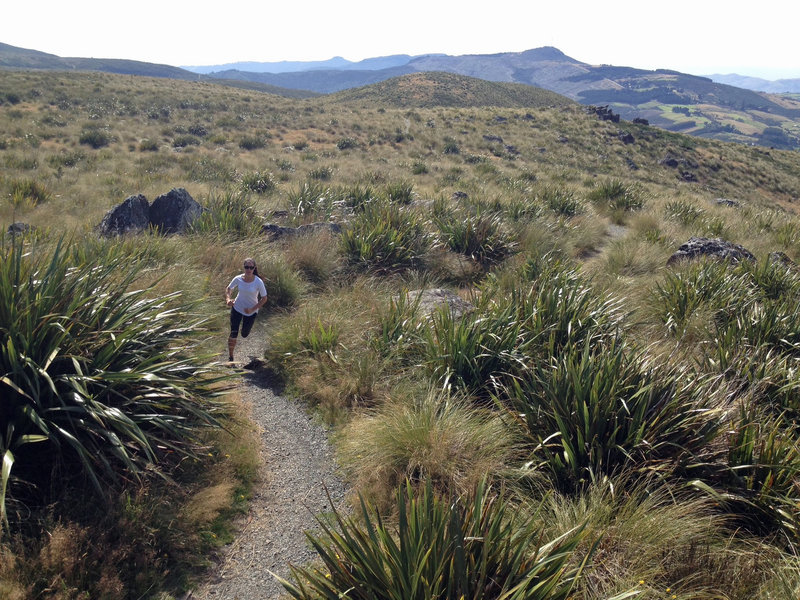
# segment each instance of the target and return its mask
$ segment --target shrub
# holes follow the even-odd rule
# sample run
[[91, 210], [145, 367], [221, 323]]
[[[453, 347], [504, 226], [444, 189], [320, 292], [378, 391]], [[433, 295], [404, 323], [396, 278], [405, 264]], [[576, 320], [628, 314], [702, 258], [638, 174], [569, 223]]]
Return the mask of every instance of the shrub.
[[386, 519], [363, 500], [359, 517], [346, 518], [335, 511], [333, 526], [319, 520], [322, 535], [306, 534], [324, 565], [320, 567], [290, 567], [295, 583], [281, 581], [291, 597], [300, 600], [347, 597], [356, 600], [391, 600], [401, 598], [425, 600], [459, 600], [463, 598], [503, 598], [509, 600], [566, 600], [589, 557], [579, 558], [577, 549], [585, 537], [580, 527], [558, 538], [545, 541], [532, 520], [516, 524], [511, 517], [512, 507], [504, 497], [493, 494], [491, 489], [481, 483], [470, 497], [454, 499], [438, 497], [429, 484], [416, 498], [409, 483], [398, 491], [394, 507], [398, 514], [397, 527], [391, 527]]
[[255, 171], [255, 172], [243, 174], [241, 180], [241, 186], [243, 191], [249, 191], [264, 195], [273, 192], [277, 186], [273, 176], [270, 172]]
[[663, 461], [688, 460], [702, 449], [716, 436], [721, 424], [709, 407], [708, 391], [687, 373], [653, 368], [618, 342], [613, 340], [605, 345], [589, 341], [581, 347], [572, 346], [547, 362], [535, 361], [524, 375], [507, 387], [504, 396], [510, 408], [509, 415], [514, 417], [531, 440], [531, 461], [541, 460], [552, 475], [552, 482], [563, 489], [579, 488], [606, 475], [618, 474], [628, 469], [644, 469]]
[[413, 183], [406, 181], [402, 181], [398, 182], [394, 182], [386, 185], [386, 196], [391, 203], [406, 205], [411, 204], [414, 199]]
[[86, 129], [79, 135], [79, 143], [83, 145], [88, 145], [94, 149], [98, 149], [106, 146], [110, 144], [113, 138], [106, 132], [100, 129], [93, 128], [91, 129]]
[[44, 184], [32, 179], [14, 179], [9, 181], [8, 187], [12, 202], [16, 207], [27, 205], [35, 206], [47, 202], [52, 198], [52, 194]]
[[542, 189], [536, 196], [537, 200], [547, 208], [556, 214], [561, 216], [570, 217], [577, 215], [582, 211], [581, 203], [576, 197], [573, 191], [565, 188], [549, 186]]
[[510, 236], [503, 228], [499, 215], [475, 214], [460, 215], [449, 212], [446, 216], [442, 215], [434, 216], [433, 220], [442, 235], [445, 245], [455, 252], [465, 255], [478, 262], [490, 264], [501, 261], [513, 251], [515, 245]]
[[259, 216], [256, 212], [246, 193], [229, 191], [222, 194], [213, 194], [209, 197], [204, 210], [198, 218], [194, 220], [190, 227], [192, 231], [199, 234], [215, 233], [220, 234], [235, 234], [239, 236], [249, 236], [256, 235], [260, 230], [262, 222]]
[[422, 226], [412, 215], [393, 205], [374, 203], [365, 208], [342, 234], [341, 241], [343, 253], [350, 264], [361, 269], [378, 272], [392, 272], [413, 268], [420, 264], [423, 256], [429, 247], [429, 239]]
[[339, 139], [336, 145], [339, 150], [344, 150], [358, 147], [358, 142], [353, 138], [348, 137], [346, 138]]
[[111, 483], [143, 475], [153, 464], [172, 453], [191, 454], [198, 437], [198, 427], [216, 425], [214, 415], [219, 409], [210, 390], [215, 380], [204, 365], [193, 338], [203, 331], [203, 324], [189, 318], [190, 305], [174, 294], [149, 298], [146, 290], [130, 290], [144, 263], [122, 251], [75, 253], [69, 244], [61, 243], [51, 252], [40, 248], [23, 250], [16, 242], [2, 249], [0, 265], [0, 325], [5, 342], [0, 349], [0, 387], [4, 401], [5, 426], [0, 439], [4, 460], [1, 501], [8, 495], [9, 476], [36, 485], [37, 493], [45, 496], [51, 490], [75, 484], [68, 475], [81, 472], [102, 497]]
[[266, 142], [263, 137], [257, 136], [244, 136], [239, 142], [239, 148], [246, 150], [255, 150], [264, 148], [266, 146]]

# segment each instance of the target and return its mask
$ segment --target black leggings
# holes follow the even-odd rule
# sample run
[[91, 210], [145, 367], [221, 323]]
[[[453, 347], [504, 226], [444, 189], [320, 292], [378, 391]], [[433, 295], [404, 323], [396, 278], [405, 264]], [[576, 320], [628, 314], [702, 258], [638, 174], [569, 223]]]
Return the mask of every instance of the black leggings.
[[241, 324], [241, 334], [244, 339], [249, 335], [257, 315], [257, 312], [247, 316], [243, 315], [234, 308], [231, 308], [230, 321], [230, 338], [237, 338], [238, 336], [240, 324]]

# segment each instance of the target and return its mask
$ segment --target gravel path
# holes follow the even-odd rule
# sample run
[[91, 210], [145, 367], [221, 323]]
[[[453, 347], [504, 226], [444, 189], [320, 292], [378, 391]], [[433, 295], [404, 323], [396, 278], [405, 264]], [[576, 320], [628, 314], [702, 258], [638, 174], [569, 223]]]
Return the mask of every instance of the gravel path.
[[[238, 535], [233, 543], [221, 549], [215, 565], [210, 568], [210, 580], [188, 596], [193, 600], [267, 600], [280, 598], [285, 591], [270, 573], [289, 578], [288, 564], [303, 565], [317, 556], [306, 541], [304, 531], [318, 528], [314, 515], [331, 511], [326, 488], [337, 508], [344, 508], [345, 486], [337, 475], [335, 462], [325, 429], [312, 419], [301, 404], [285, 397], [274, 386], [265, 370], [257, 368], [251, 371], [244, 371], [239, 387], [242, 400], [251, 407], [252, 417], [261, 432], [262, 473], [260, 482], [255, 487], [248, 514], [240, 520]], [[263, 322], [258, 322], [248, 339], [240, 339], [236, 351], [237, 365], [252, 363], [263, 356], [265, 335]]]

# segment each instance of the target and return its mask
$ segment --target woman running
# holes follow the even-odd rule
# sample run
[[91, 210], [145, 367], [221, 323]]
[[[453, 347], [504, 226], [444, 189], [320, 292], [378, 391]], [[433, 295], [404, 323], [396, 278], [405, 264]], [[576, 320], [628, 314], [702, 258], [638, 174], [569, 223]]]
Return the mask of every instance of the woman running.
[[[230, 336], [228, 341], [229, 361], [234, 361], [234, 351], [239, 333], [240, 324], [242, 338], [247, 338], [251, 330], [259, 309], [267, 302], [267, 291], [263, 281], [259, 276], [254, 258], [245, 258], [244, 263], [244, 272], [233, 279], [226, 289], [226, 305], [231, 308], [230, 319]], [[234, 300], [231, 296], [234, 289], [238, 290]]]

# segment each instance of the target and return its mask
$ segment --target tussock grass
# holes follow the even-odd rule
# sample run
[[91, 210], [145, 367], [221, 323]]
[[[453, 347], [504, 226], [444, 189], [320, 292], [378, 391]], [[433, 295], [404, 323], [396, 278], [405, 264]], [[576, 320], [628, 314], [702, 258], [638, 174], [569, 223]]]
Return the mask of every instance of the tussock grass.
[[410, 487], [398, 491], [395, 502], [398, 519], [394, 527], [380, 513], [362, 501], [360, 520], [335, 514], [335, 524], [329, 526], [321, 522], [324, 533], [320, 536], [309, 535], [309, 539], [323, 562], [324, 568], [293, 568], [294, 583], [283, 582], [292, 599], [325, 598], [346, 591], [351, 598], [401, 598], [410, 593], [423, 599], [482, 597], [487, 595], [511, 600], [538, 599], [567, 600], [583, 567], [570, 562], [576, 548], [585, 537], [581, 527], [558, 538], [546, 540], [531, 521], [514, 523], [508, 518], [514, 507], [501, 496], [497, 497], [485, 484], [479, 484], [471, 497], [452, 500], [436, 495], [429, 483], [420, 495], [415, 495]]
[[474, 410], [464, 398], [434, 389], [429, 391], [421, 398], [399, 398], [387, 401], [375, 411], [355, 418], [340, 433], [341, 462], [353, 475], [357, 491], [379, 507], [387, 507], [395, 494], [395, 489], [407, 479], [415, 486], [427, 481], [440, 493], [454, 495], [466, 494], [488, 473], [500, 473], [508, 466], [515, 454], [514, 436], [505, 423], [492, 413]]
[[[405, 476], [422, 495], [428, 482], [468, 503], [479, 476], [529, 484], [515, 500], [544, 503], [541, 486], [566, 507], [592, 503], [546, 541], [585, 521], [602, 559], [573, 596], [598, 599], [635, 590], [659, 598], [669, 586], [677, 597], [753, 598], [797, 595], [796, 445], [798, 340], [796, 267], [768, 265], [767, 253], [779, 250], [800, 261], [798, 153], [724, 144], [643, 127], [624, 149], [616, 140], [618, 126], [600, 121], [568, 102], [494, 85], [433, 97], [412, 86], [402, 94], [414, 107], [387, 103], [380, 85], [358, 101], [343, 94], [303, 101], [202, 83], [89, 73], [0, 72], [3, 90], [17, 100], [0, 106], [0, 222], [25, 221], [38, 229], [17, 239], [24, 249], [49, 248], [65, 233], [86, 240], [72, 257], [103, 272], [116, 256], [136, 257], [142, 302], [156, 302], [179, 291], [219, 337], [197, 343], [197, 355], [219, 349], [226, 334], [222, 291], [248, 255], [255, 258], [271, 292], [269, 362], [286, 377], [289, 389], [342, 431], [341, 448], [359, 449], [370, 439], [397, 459], [391, 470], [362, 458], [349, 463], [351, 481], [385, 508]], [[76, 594], [140, 597], [145, 587], [184, 590], [199, 551], [231, 536], [224, 524], [254, 476], [253, 438], [242, 433], [239, 444], [221, 434], [198, 437], [198, 463], [184, 460], [171, 488], [148, 478], [139, 488], [123, 476], [107, 515], [81, 513], [84, 496], [59, 497], [50, 518], [42, 512], [4, 539], [0, 563], [8, 596], [30, 597], [54, 580]], [[91, 232], [107, 210], [136, 192], [152, 197], [183, 186], [209, 210], [191, 235], [95, 240]], [[666, 267], [667, 257], [692, 235], [719, 236], [747, 247], [759, 258], [755, 266], [706, 263]], [[449, 286], [478, 307], [465, 318], [420, 315], [399, 299], [409, 290]], [[346, 233], [273, 241], [258, 233], [264, 219], [282, 225], [337, 221]], [[6, 499], [14, 510], [41, 491], [10, 480]], [[73, 565], [68, 553], [109, 559], [91, 573]], [[147, 566], [133, 584], [122, 566], [136, 553]], [[689, 183], [661, 161], [670, 153], [698, 179]], [[48, 540], [47, 531], [61, 547], [43, 569], [39, 554]], [[103, 278], [124, 282], [132, 258]], [[720, 431], [697, 418], [718, 410]], [[142, 540], [123, 552], [106, 539]], [[661, 526], [676, 543], [670, 548], [654, 533]], [[402, 81], [447, 83], [428, 74]], [[411, 424], [428, 433], [424, 443], [412, 437]], [[716, 198], [734, 199], [739, 206], [716, 205]], [[577, 550], [568, 560], [574, 566], [586, 556]], [[520, 457], [516, 436], [529, 443]], [[638, 479], [656, 469], [660, 479]], [[610, 471], [615, 490], [603, 486]], [[100, 539], [97, 551], [83, 545]]]

